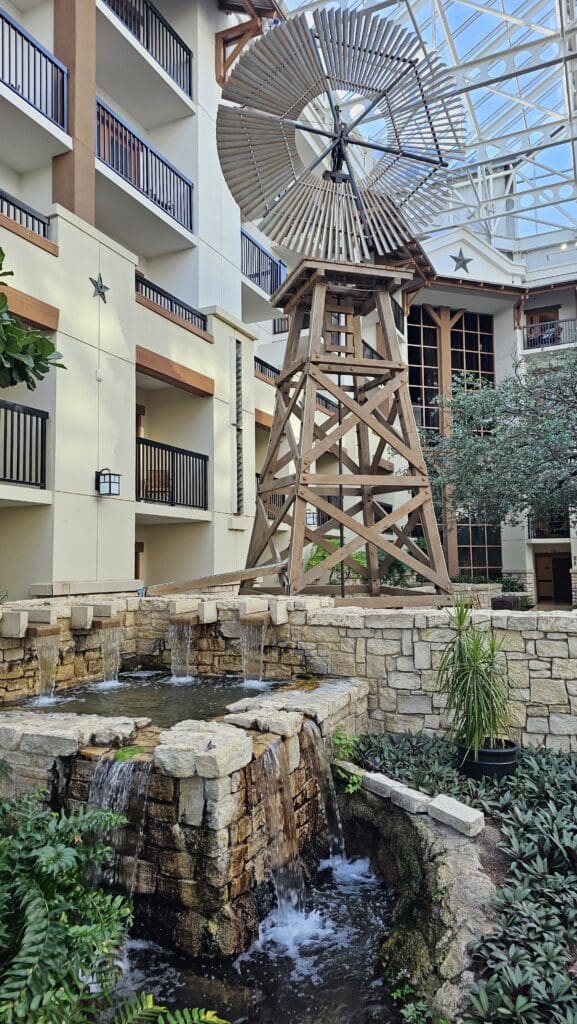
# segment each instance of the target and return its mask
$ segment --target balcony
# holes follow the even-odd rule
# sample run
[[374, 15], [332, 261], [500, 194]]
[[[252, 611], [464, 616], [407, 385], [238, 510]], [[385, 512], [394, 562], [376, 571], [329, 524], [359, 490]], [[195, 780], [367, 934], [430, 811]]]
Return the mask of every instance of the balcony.
[[195, 114], [195, 107], [192, 101], [192, 52], [150, 0], [96, 0], [97, 19], [96, 68], [97, 82], [102, 84], [109, 96], [122, 98], [123, 108], [131, 113], [141, 125], [148, 129]]
[[265, 378], [270, 383], [274, 383], [280, 374], [280, 369], [276, 367], [257, 356], [254, 356], [254, 364], [255, 374]]
[[67, 132], [67, 107], [68, 69], [4, 11], [0, 8], [0, 122], [5, 143], [2, 148], [2, 161], [18, 173], [27, 173], [47, 165], [54, 156], [64, 153], [72, 147]]
[[48, 412], [0, 399], [0, 482], [44, 490], [46, 486], [46, 440]]
[[274, 257], [242, 229], [241, 234], [241, 269], [244, 279], [242, 283], [243, 318], [247, 324], [271, 319], [272, 306], [267, 297], [272, 295], [280, 286], [286, 275], [286, 267], [284, 263]]
[[523, 350], [527, 351], [561, 345], [575, 345], [577, 341], [577, 319], [564, 319], [562, 320], [550, 321], [538, 324], [526, 325], [523, 329]]
[[48, 239], [49, 219], [20, 200], [0, 188], [0, 214], [6, 217], [22, 227], [45, 239]]
[[193, 220], [193, 184], [149, 144], [120, 119], [101, 100], [97, 100], [97, 122], [96, 135], [97, 175], [96, 200], [97, 226], [142, 256], [155, 256], [190, 247], [195, 241], [192, 236]]
[[203, 332], [207, 333], [207, 320], [206, 316], [139, 274], [137, 274], [135, 281], [136, 296], [141, 296], [144, 301], [142, 304], [146, 305], [150, 308], [166, 313], [171, 320], [183, 322]]
[[204, 510], [208, 510], [208, 456], [144, 438], [136, 437], [136, 501]]
[[542, 519], [538, 520], [533, 517], [529, 517], [528, 522], [528, 537], [530, 540], [561, 539], [567, 540], [570, 536], [570, 521], [569, 514], [568, 513], [546, 520]]

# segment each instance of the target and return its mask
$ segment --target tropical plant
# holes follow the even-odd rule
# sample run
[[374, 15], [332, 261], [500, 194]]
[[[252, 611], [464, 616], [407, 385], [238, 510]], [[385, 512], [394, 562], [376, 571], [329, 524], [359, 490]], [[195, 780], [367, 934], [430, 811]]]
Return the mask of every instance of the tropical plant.
[[[86, 807], [67, 814], [44, 810], [38, 793], [0, 804], [0, 1023], [5, 1024], [99, 1024], [106, 1007], [114, 1006], [119, 953], [131, 920], [131, 910], [124, 898], [91, 887], [88, 880], [94, 869], [108, 858], [111, 851], [97, 838], [123, 822], [118, 815]], [[138, 1024], [149, 1021], [177, 1024], [219, 1023], [219, 1018], [206, 1011], [170, 1011], [158, 1006], [150, 996], [142, 995], [114, 1010], [111, 1024]]]
[[470, 604], [464, 601], [456, 603], [451, 614], [451, 623], [455, 634], [447, 643], [443, 652], [437, 673], [437, 681], [440, 692], [447, 696], [446, 711], [454, 716], [449, 734], [465, 747], [467, 754], [473, 752], [476, 760], [480, 748], [488, 744], [493, 748], [505, 737], [508, 725], [507, 676], [506, 665], [494, 633], [490, 628], [481, 628], [472, 622]]
[[[9, 312], [7, 294], [0, 290], [0, 388], [5, 388], [24, 383], [29, 390], [34, 390], [38, 384], [53, 367], [63, 368], [61, 357], [52, 341], [36, 329], [24, 326], [19, 320]], [[6, 285], [5, 277], [12, 276], [12, 272], [3, 270], [5, 256], [4, 251], [0, 248], [0, 289]]]
[[[383, 578], [383, 582], [395, 586], [403, 586], [408, 585], [414, 575], [407, 566], [396, 560], [391, 565]], [[330, 553], [318, 544], [314, 544], [305, 565], [305, 572], [321, 563], [328, 558]], [[350, 566], [343, 564], [344, 580], [364, 580], [363, 573]], [[351, 554], [351, 559], [362, 568], [367, 568], [367, 560], [366, 551], [361, 550]], [[341, 565], [332, 568], [329, 574], [329, 582], [334, 585], [340, 581]], [[327, 538], [327, 542], [331, 547], [336, 548], [341, 547], [340, 540], [334, 538]], [[379, 552], [378, 558], [380, 562], [385, 558], [384, 552]]]

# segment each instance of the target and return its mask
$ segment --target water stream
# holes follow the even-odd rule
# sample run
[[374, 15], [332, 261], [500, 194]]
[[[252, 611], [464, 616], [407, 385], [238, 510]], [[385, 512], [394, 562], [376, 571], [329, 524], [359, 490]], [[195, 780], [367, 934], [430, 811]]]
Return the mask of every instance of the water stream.
[[346, 856], [344, 835], [334, 780], [323, 739], [316, 723], [309, 719], [303, 724], [303, 732], [309, 737], [313, 758], [313, 769], [318, 788], [320, 804], [323, 808], [329, 841], [330, 854], [332, 858], [337, 857], [342, 858]]
[[121, 685], [118, 680], [121, 662], [121, 643], [122, 631], [120, 627], [114, 627], [100, 631], [102, 632], [101, 644], [102, 668], [103, 679], [101, 685], [116, 686]]
[[266, 623], [262, 618], [256, 619], [245, 618], [240, 620], [240, 642], [242, 662], [242, 668], [245, 685], [248, 686], [261, 684], [263, 672], [263, 657], [265, 636], [267, 627]]
[[[98, 883], [109, 885], [121, 884], [133, 893], [139, 857], [143, 840], [149, 777], [153, 762], [131, 760], [119, 761], [109, 757], [103, 757], [97, 763], [90, 785], [88, 799], [89, 806], [111, 811], [129, 819], [129, 825], [113, 828], [105, 838], [105, 842], [113, 847], [114, 851], [109, 863], [98, 871]], [[128, 842], [130, 846], [128, 853], [129, 873], [127, 878], [126, 869], [127, 858], [122, 858], [119, 851], [125, 849]]]
[[171, 653], [171, 674], [174, 681], [184, 682], [192, 680], [189, 667], [192, 626], [190, 620], [183, 619], [169, 625], [169, 645]]
[[56, 669], [58, 662], [60, 639], [59, 634], [52, 635], [38, 636], [35, 641], [36, 652], [38, 660], [38, 673], [39, 693], [33, 702], [36, 706], [49, 705], [55, 701], [56, 675]]
[[304, 878], [299, 853], [296, 820], [291, 791], [288, 757], [284, 743], [280, 739], [265, 752], [261, 760], [259, 787], [265, 814], [269, 842], [268, 849], [269, 865], [275, 891], [277, 905], [269, 922], [273, 928], [284, 929], [291, 926], [295, 915], [302, 914], [304, 903]]

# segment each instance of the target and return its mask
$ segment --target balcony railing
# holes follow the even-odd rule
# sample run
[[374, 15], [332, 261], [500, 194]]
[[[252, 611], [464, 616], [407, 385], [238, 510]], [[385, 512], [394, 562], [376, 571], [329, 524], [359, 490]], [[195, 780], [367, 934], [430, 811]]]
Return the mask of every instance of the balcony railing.
[[122, 121], [101, 100], [97, 100], [96, 150], [98, 158], [176, 221], [191, 232], [193, 225], [193, 184], [142, 138], [135, 133]]
[[26, 228], [44, 238], [48, 237], [49, 219], [10, 194], [0, 188], [0, 213], [25, 228]]
[[48, 412], [2, 400], [0, 400], [0, 481], [8, 483], [19, 484], [45, 489], [46, 485], [46, 428], [48, 417]]
[[[274, 319], [273, 322], [273, 334], [282, 334], [288, 332], [289, 322], [289, 316], [282, 316]], [[303, 319], [302, 329], [306, 331], [309, 329], [310, 323], [310, 312], [305, 312]]]
[[286, 267], [284, 263], [276, 259], [268, 252], [252, 239], [243, 229], [241, 235], [241, 270], [244, 276], [271, 296], [280, 286], [286, 275]]
[[171, 77], [187, 96], [192, 97], [192, 52], [150, 0], [103, 0], [110, 9], [129, 30], [167, 74]]
[[189, 507], [208, 510], [208, 456], [144, 438], [136, 437], [136, 500], [169, 505]]
[[149, 280], [137, 274], [135, 281], [135, 292], [175, 316], [206, 332], [207, 326], [207, 317], [194, 308], [185, 303]]
[[537, 324], [527, 325], [523, 328], [523, 350], [529, 350], [544, 347], [577, 343], [577, 319], [564, 319]]
[[68, 69], [4, 11], [0, 8], [0, 81], [63, 130], [67, 132], [67, 95]]
[[280, 374], [280, 369], [268, 363], [256, 355], [254, 358], [254, 366], [255, 372], [261, 374], [274, 382]]
[[400, 333], [404, 335], [405, 318], [402, 306], [393, 296], [391, 296], [392, 310], [395, 324]]
[[529, 517], [528, 524], [528, 535], [530, 539], [568, 538], [570, 535], [570, 522], [569, 513], [546, 520], [542, 519], [538, 520], [533, 517]]
[[[270, 520], [274, 520], [279, 510], [283, 506], [285, 499], [285, 495], [273, 492], [263, 497], [263, 502], [267, 515]], [[261, 474], [256, 474], [256, 483], [257, 493], [261, 477]]]

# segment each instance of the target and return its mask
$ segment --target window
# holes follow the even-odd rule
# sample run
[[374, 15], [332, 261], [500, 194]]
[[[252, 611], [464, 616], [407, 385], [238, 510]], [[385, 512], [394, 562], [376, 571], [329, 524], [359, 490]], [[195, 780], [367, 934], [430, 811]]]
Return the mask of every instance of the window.
[[493, 316], [468, 312], [464, 312], [451, 329], [451, 367], [453, 373], [468, 372], [490, 384], [494, 384], [495, 375], [494, 360]]
[[417, 426], [433, 430], [439, 430], [439, 409], [434, 405], [439, 393], [438, 344], [438, 330], [425, 307], [414, 305], [410, 311], [408, 321], [408, 343], [409, 389]]

